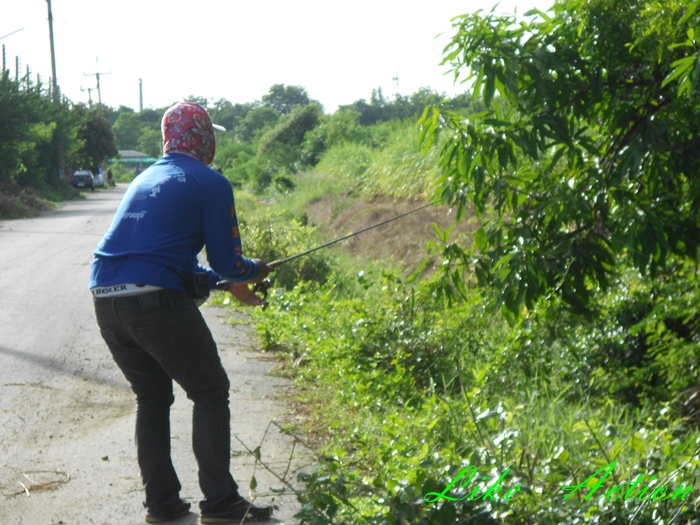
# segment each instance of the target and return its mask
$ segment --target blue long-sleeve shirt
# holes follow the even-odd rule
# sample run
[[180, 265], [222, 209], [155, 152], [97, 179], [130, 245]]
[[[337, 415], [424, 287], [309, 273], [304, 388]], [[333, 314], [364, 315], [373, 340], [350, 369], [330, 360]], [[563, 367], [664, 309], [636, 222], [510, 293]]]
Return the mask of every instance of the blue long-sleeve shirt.
[[[232, 189], [227, 178], [193, 158], [177, 152], [166, 155], [133, 180], [125, 194], [110, 227], [97, 248], [91, 270], [90, 289], [129, 283], [150, 285], [183, 291], [183, 280], [197, 271], [208, 271], [212, 288], [220, 280], [243, 282], [255, 278], [260, 270], [254, 261], [243, 257]], [[198, 265], [197, 256], [205, 245], [209, 269]]]

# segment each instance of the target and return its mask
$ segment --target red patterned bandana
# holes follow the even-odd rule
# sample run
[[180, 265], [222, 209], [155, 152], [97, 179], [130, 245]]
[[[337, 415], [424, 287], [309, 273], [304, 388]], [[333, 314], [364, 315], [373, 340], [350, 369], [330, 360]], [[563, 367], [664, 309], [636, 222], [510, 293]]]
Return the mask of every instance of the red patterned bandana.
[[182, 102], [173, 106], [166, 111], [161, 122], [161, 129], [163, 137], [163, 153], [179, 152], [189, 155], [208, 165], [212, 162], [215, 152], [215, 138], [212, 123], [206, 110], [198, 104], [190, 102]]

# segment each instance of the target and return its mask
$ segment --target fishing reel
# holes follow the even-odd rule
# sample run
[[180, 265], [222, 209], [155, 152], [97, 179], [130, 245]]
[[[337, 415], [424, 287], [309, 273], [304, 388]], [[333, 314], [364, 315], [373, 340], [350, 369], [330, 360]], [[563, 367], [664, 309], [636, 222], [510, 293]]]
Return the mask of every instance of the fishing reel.
[[268, 295], [268, 291], [272, 285], [272, 283], [269, 279], [265, 279], [253, 285], [253, 293], [259, 297], [264, 301], [266, 301]]
[[[268, 279], [264, 279], [264, 280], [254, 284], [252, 291], [257, 297], [261, 299], [261, 306], [264, 311], [267, 306], [266, 300], [268, 295], [268, 291], [272, 285], [272, 282]], [[224, 291], [228, 291], [230, 287], [233, 283], [229, 281], [219, 281], [216, 285], [216, 289]]]

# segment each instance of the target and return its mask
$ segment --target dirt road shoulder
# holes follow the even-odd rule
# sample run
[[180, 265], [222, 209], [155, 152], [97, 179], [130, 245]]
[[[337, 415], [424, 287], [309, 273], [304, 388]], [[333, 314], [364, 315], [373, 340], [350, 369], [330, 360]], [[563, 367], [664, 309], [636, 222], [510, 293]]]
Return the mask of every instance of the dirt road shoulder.
[[[144, 522], [143, 495], [135, 454], [134, 437], [134, 396], [112, 360], [98, 332], [87, 287], [92, 252], [108, 226], [124, 189], [97, 192], [36, 219], [0, 222], [0, 298], [0, 415], [0, 523], [11, 525], [131, 525]], [[283, 434], [273, 422], [285, 417], [288, 409], [280, 395], [289, 384], [283, 379], [270, 374], [275, 365], [257, 350], [251, 326], [226, 324], [222, 310], [211, 306], [201, 308], [219, 346], [222, 360], [231, 380], [232, 429], [234, 456], [230, 467], [244, 495], [277, 506], [276, 519], [292, 524], [298, 505], [294, 496], [282, 493], [283, 484], [264, 470], [246, 450], [259, 448], [262, 461], [284, 474], [294, 440]], [[172, 412], [173, 458], [183, 487], [181, 495], [193, 502], [194, 511], [201, 496], [191, 444], [191, 403], [178, 388]], [[288, 471], [288, 480], [302, 461], [297, 448], [296, 456]], [[198, 524], [198, 514], [194, 513], [174, 523]], [[253, 495], [250, 489], [253, 477], [257, 485]]]

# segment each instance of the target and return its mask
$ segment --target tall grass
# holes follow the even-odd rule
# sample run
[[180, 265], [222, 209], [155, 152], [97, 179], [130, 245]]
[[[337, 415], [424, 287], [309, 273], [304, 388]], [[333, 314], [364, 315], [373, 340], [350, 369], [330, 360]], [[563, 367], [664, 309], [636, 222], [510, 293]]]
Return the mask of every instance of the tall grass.
[[[263, 344], [289, 358], [287, 372], [299, 382], [299, 402], [314, 407], [304, 428], [324, 441], [324, 462], [305, 476], [304, 509], [299, 517], [302, 523], [442, 524], [447, 523], [569, 525], [623, 523], [656, 524], [679, 523], [695, 516], [700, 464], [698, 457], [700, 435], [670, 402], [646, 400], [633, 406], [616, 397], [612, 382], [608, 393], [590, 385], [604, 380], [581, 353], [573, 353], [567, 343], [557, 344], [557, 334], [535, 320], [514, 330], [486, 310], [476, 293], [466, 302], [447, 304], [435, 297], [432, 279], [409, 287], [388, 269], [351, 275], [334, 268], [324, 283], [307, 283], [279, 293], [268, 310], [255, 316]], [[505, 472], [504, 489], [520, 487], [510, 501], [469, 500], [465, 495], [478, 487], [481, 494]], [[424, 500], [426, 493], [443, 493], [463, 468], [474, 466], [480, 475], [470, 487], [455, 485], [445, 493], [454, 499]], [[663, 485], [670, 495], [692, 487], [690, 496], [654, 500], [645, 498]], [[642, 480], [627, 499], [615, 497], [618, 484], [626, 491], [638, 477]], [[586, 328], [563, 325], [572, 340], [580, 339]], [[600, 474], [609, 465], [609, 475]]]
[[374, 153], [374, 149], [361, 143], [349, 142], [342, 142], [332, 147], [324, 153], [316, 169], [325, 174], [327, 179], [341, 181], [346, 184], [356, 186], [372, 163]]
[[401, 200], [408, 199], [430, 199], [436, 186], [439, 172], [437, 167], [436, 150], [432, 150], [430, 154], [426, 155], [418, 147], [419, 135], [418, 128], [413, 124], [405, 124], [393, 132], [385, 146], [376, 152], [371, 163], [362, 178], [365, 191], [372, 194], [382, 195]]
[[402, 123], [394, 126], [387, 131], [382, 143], [374, 148], [360, 143], [341, 143], [330, 148], [323, 156], [316, 169], [330, 179], [340, 182], [346, 187], [367, 197], [383, 196], [400, 200], [430, 199], [438, 177], [436, 151], [425, 155], [419, 147], [419, 131], [414, 123]]

